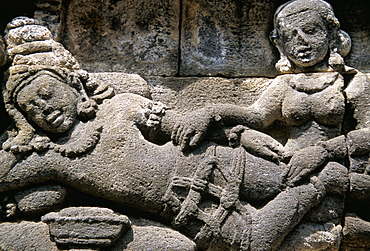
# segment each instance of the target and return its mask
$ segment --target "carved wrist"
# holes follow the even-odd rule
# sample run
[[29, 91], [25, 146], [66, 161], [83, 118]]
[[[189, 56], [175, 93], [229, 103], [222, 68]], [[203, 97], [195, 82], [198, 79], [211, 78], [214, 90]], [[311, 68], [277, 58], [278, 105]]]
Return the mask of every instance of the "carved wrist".
[[154, 129], [158, 129], [161, 125], [162, 119], [166, 112], [167, 107], [162, 103], [160, 102], [153, 102], [149, 112], [147, 115], [147, 119], [148, 117], [146, 124], [148, 128]]
[[236, 147], [240, 145], [240, 138], [242, 133], [250, 129], [250, 128], [247, 127], [242, 125], [238, 125], [234, 127], [230, 130], [228, 137], [229, 145], [232, 147]]
[[210, 118], [210, 121], [211, 123], [222, 122], [222, 118], [219, 113], [219, 109], [216, 107], [208, 107], [210, 108], [206, 108], [206, 110], [209, 114]]
[[322, 147], [328, 152], [328, 157], [331, 159], [343, 159], [347, 154], [347, 148], [346, 139], [344, 135], [342, 135], [329, 140], [322, 143]]

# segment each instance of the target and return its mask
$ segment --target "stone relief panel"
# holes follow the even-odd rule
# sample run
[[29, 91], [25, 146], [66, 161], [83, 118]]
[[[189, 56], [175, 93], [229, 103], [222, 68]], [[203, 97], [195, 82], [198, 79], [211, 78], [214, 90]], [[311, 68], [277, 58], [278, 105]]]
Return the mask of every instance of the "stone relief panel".
[[331, 5], [322, 0], [295, 0], [280, 5], [273, 16], [273, 30], [270, 34], [271, 46], [276, 46], [279, 57], [275, 65], [278, 76], [273, 78], [171, 78], [149, 77], [147, 82], [138, 75], [122, 73], [90, 73], [82, 69], [76, 57], [58, 41], [58, 30], [51, 31], [33, 18], [17, 17], [7, 25], [2, 50], [5, 80], [2, 85], [4, 108], [13, 123], [0, 138], [0, 220], [0, 249], [7, 250], [144, 250], [148, 247], [154, 250], [369, 250], [370, 219], [368, 212], [370, 205], [369, 141], [370, 137], [370, 80], [365, 74], [345, 63], [345, 57], [350, 53], [351, 38], [341, 27]]

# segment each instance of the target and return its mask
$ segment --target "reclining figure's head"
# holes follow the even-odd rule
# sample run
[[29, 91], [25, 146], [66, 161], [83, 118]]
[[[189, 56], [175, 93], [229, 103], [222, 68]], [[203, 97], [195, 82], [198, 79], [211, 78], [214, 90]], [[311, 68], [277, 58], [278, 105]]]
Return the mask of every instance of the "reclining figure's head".
[[60, 74], [46, 70], [40, 70], [39, 72], [25, 80], [21, 81], [12, 94], [15, 104], [35, 123], [42, 129], [48, 132], [55, 133], [63, 133], [72, 128], [77, 119], [77, 106], [79, 95], [77, 90], [65, 83], [66, 81]]
[[[26, 145], [36, 136], [35, 132], [39, 130], [49, 133], [57, 134], [67, 132], [80, 120], [88, 120], [94, 117], [97, 109], [97, 104], [88, 94], [94, 93], [96, 87], [89, 78], [89, 74], [81, 69], [76, 59], [59, 43], [53, 40], [49, 29], [37, 24], [36, 20], [24, 17], [14, 19], [7, 27], [5, 39], [7, 47], [8, 60], [12, 63], [8, 70], [7, 82], [3, 88], [3, 96], [6, 109], [13, 121], [18, 133], [14, 138], [7, 141], [15, 145]], [[106, 94], [107, 98], [114, 94]]]

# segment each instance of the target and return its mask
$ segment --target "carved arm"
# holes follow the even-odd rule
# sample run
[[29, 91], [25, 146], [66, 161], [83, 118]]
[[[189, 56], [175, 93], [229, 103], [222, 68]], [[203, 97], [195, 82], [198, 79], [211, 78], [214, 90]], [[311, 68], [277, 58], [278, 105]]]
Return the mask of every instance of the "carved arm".
[[230, 126], [243, 125], [255, 129], [260, 130], [270, 125], [276, 120], [281, 119], [281, 105], [284, 99], [287, 89], [287, 85], [284, 78], [278, 77], [273, 81], [269, 87], [254, 104], [248, 107], [226, 104], [219, 104], [206, 107], [192, 112], [184, 116], [182, 119], [178, 120], [172, 131], [172, 141], [176, 144], [180, 145], [183, 150], [196, 147], [201, 141], [207, 132], [209, 127], [216, 124], [220, 124], [223, 126]]

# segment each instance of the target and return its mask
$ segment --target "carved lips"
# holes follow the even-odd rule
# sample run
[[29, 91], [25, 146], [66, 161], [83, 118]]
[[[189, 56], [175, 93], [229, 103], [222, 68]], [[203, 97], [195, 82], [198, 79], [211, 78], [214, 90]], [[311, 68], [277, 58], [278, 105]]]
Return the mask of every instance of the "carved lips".
[[63, 114], [60, 110], [56, 110], [51, 113], [52, 114], [47, 115], [46, 120], [46, 121], [52, 125], [52, 126], [57, 127], [63, 123], [65, 118]]

